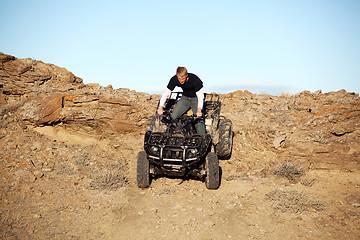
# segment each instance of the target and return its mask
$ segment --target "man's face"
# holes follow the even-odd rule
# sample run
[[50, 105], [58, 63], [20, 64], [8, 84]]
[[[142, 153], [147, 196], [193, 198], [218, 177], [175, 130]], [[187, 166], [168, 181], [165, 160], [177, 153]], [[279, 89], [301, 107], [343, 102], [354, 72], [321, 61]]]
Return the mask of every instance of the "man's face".
[[186, 82], [188, 75], [187, 74], [181, 77], [181, 76], [177, 74], [177, 77], [180, 83], [180, 84], [184, 84]]

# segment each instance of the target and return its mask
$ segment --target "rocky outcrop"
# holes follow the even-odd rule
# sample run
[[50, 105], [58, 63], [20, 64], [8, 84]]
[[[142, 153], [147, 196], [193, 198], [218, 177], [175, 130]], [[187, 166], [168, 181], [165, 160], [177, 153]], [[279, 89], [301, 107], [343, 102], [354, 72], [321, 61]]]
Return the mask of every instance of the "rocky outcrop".
[[77, 77], [70, 72], [63, 68], [58, 67], [52, 64], [48, 64], [30, 58], [24, 59], [18, 59], [12, 56], [0, 53], [0, 86], [3, 94], [11, 99], [30, 93], [54, 92], [63, 92], [84, 86], [82, 79]]
[[223, 114], [233, 121], [236, 136], [234, 142], [235, 156], [240, 161], [253, 161], [264, 164], [264, 168], [272, 162], [283, 161], [299, 162], [310, 168], [341, 169], [360, 169], [360, 102], [359, 95], [342, 90], [323, 94], [319, 91], [314, 93], [305, 91], [295, 95], [281, 96], [257, 95], [240, 91], [228, 94], [223, 96]]
[[1, 66], [0, 71], [1, 76], [0, 87], [0, 102], [3, 108], [14, 108], [18, 109], [20, 120], [26, 124], [34, 126], [63, 124], [67, 127], [77, 131], [84, 131], [90, 134], [96, 133], [103, 134], [138, 132], [142, 131], [142, 127], [146, 122], [147, 117], [151, 108], [143, 105], [148, 102], [153, 104], [157, 101], [150, 94], [140, 93], [136, 93], [127, 89], [121, 89], [113, 90], [111, 86], [103, 87], [97, 84], [83, 84], [82, 79], [75, 76], [70, 72], [63, 68], [31, 59], [18, 59], [12, 56], [0, 53]]
[[[273, 163], [280, 161], [294, 161], [304, 165], [309, 168], [325, 168], [356, 169], [360, 168], [360, 104], [359, 95], [342, 90], [337, 92], [323, 93], [319, 91], [313, 93], [306, 91], [293, 95], [276, 96], [253, 94], [245, 90], [221, 95], [222, 104], [222, 115], [233, 121], [233, 129], [235, 133], [232, 160], [241, 167], [251, 168], [255, 164], [257, 169], [265, 169]], [[7, 121], [17, 121], [23, 128], [27, 126], [61, 126], [74, 132], [84, 133], [101, 138], [110, 138], [115, 135], [122, 134], [143, 134], [148, 117], [153, 115], [160, 96], [137, 92], [126, 89], [114, 89], [110, 86], [104, 87], [97, 84], [83, 84], [81, 79], [62, 68], [30, 59], [20, 59], [1, 53], [0, 57], [1, 65], [0, 100], [2, 115], [2, 132], [6, 132]]]

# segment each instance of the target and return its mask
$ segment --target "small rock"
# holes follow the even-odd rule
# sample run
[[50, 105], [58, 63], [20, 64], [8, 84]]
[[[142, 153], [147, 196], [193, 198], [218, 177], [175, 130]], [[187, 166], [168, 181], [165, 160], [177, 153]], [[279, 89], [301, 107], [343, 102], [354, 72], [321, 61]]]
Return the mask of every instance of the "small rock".
[[7, 135], [7, 133], [4, 129], [0, 129], [0, 139], [1, 139]]
[[42, 170], [46, 172], [50, 172], [54, 170], [51, 168], [42, 168]]
[[281, 144], [285, 141], [286, 137], [287, 136], [282, 136], [275, 138], [273, 141], [273, 147], [276, 149], [281, 149]]
[[35, 146], [31, 146], [30, 149], [32, 151], [34, 151], [38, 148]]
[[35, 180], [43, 177], [44, 175], [41, 171], [37, 170], [36, 169], [33, 173], [34, 177], [35, 175]]
[[43, 216], [39, 213], [34, 213], [36, 214], [32, 214], [33, 218], [37, 219], [42, 217]]

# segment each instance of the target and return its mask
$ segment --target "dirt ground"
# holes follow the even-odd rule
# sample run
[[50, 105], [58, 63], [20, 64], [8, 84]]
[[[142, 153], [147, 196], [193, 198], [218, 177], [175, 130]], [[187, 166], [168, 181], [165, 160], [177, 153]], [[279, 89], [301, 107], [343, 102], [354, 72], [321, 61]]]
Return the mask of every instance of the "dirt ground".
[[326, 93], [305, 91], [295, 94], [282, 94], [278, 96], [252, 93], [244, 89], [218, 96], [221, 102], [221, 117], [231, 120], [234, 135], [231, 159], [219, 161], [222, 173], [220, 189], [207, 191], [204, 182], [195, 179], [163, 178], [154, 179], [148, 189], [138, 189], [136, 181], [136, 164], [138, 152], [143, 150], [143, 139], [148, 118], [155, 113], [160, 96], [141, 93], [125, 88], [113, 89], [111, 85], [104, 87], [95, 83], [87, 84], [66, 69], [29, 58], [23, 60], [0, 52], [0, 239], [168, 239], [360, 239], [360, 95], [342, 90]]
[[[263, 164], [258, 164], [251, 159], [238, 160], [240, 156], [235, 152], [230, 160], [221, 160], [222, 178], [219, 190], [207, 190], [204, 183], [195, 179], [158, 178], [153, 180], [150, 189], [138, 189], [136, 182], [136, 157], [138, 152], [142, 150], [143, 135], [133, 134], [114, 137], [111, 141], [73, 133], [61, 127], [29, 128], [24, 129], [13, 123], [16, 130], [5, 134], [0, 140], [1, 158], [0, 239], [360, 239], [360, 171], [354, 171], [327, 169], [301, 169], [296, 166], [273, 163], [277, 171], [264, 170]], [[300, 170], [292, 175], [290, 169]]]

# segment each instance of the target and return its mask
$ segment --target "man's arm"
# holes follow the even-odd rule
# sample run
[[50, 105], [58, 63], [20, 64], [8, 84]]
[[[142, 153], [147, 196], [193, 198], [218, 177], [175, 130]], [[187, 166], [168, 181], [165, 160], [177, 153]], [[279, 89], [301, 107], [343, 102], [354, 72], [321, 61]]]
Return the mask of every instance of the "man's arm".
[[163, 110], [166, 99], [170, 96], [171, 92], [171, 90], [167, 88], [166, 88], [161, 97], [158, 109], [158, 111], [157, 111], [159, 115], [163, 115]]
[[203, 89], [201, 88], [200, 90], [196, 92], [196, 95], [198, 99], [198, 105], [197, 114], [196, 112], [197, 117], [201, 117], [202, 116], [202, 112], [204, 97]]

